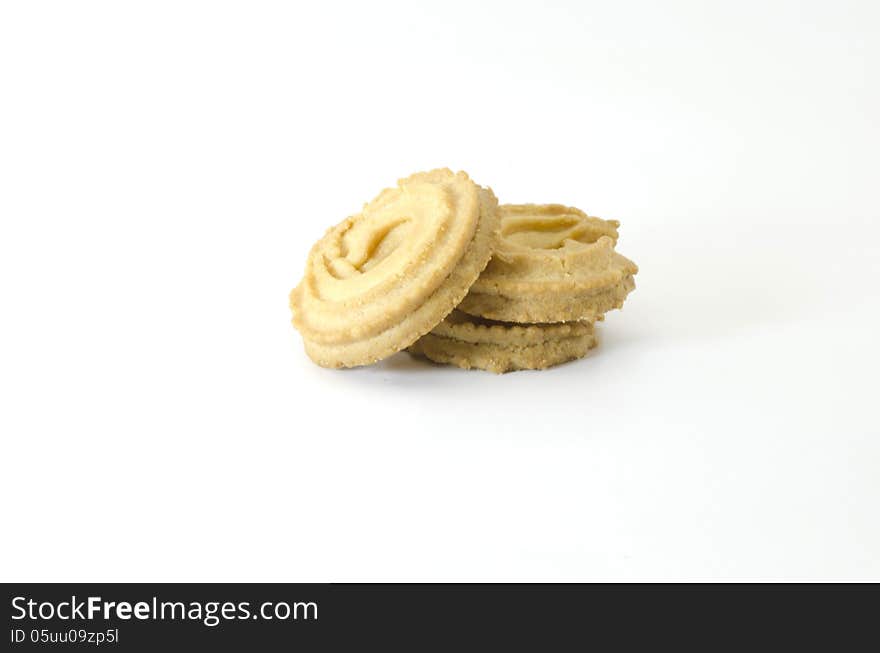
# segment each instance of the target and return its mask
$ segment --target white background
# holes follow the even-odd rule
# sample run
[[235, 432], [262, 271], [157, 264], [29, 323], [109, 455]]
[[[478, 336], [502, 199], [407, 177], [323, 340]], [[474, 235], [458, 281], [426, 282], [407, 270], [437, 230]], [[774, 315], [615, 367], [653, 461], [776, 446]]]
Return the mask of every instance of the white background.
[[[874, 2], [444, 2], [427, 3], [6, 2], [0, 10], [0, 403], [1, 578], [5, 580], [521, 580], [880, 579], [880, 420], [878, 414], [880, 227], [880, 10]], [[465, 170], [507, 202], [562, 202], [622, 222], [619, 250], [641, 265], [635, 293], [600, 326], [602, 343], [587, 359], [542, 373], [491, 374], [431, 366], [400, 354], [372, 368], [332, 372], [310, 364], [290, 323], [287, 299], [315, 239], [401, 176], [440, 165]]]

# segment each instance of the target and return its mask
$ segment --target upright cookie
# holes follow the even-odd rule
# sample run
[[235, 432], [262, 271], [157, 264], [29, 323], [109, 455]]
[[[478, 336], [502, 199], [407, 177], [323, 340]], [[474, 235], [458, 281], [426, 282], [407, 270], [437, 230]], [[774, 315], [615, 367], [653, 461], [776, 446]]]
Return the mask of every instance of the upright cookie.
[[639, 270], [634, 263], [615, 251], [619, 222], [591, 217], [578, 209], [559, 205], [527, 205], [501, 205], [501, 237], [491, 261], [457, 308], [470, 314], [495, 320], [535, 323], [594, 320], [610, 310], [621, 307], [627, 295], [635, 286], [633, 276]]
[[402, 350], [438, 324], [459, 303], [488, 262], [498, 236], [497, 200], [491, 190], [476, 185], [465, 173], [442, 169], [413, 175], [399, 181], [396, 188], [384, 190], [359, 213], [330, 229], [310, 251], [303, 279], [290, 295], [293, 323], [303, 337], [306, 352], [312, 360], [323, 367], [351, 367], [375, 362]]
[[538, 370], [582, 357], [596, 344], [593, 323], [585, 321], [560, 324], [537, 324], [521, 325], [504, 323], [473, 317], [456, 310], [430, 332], [409, 347], [408, 351], [436, 362], [455, 365], [464, 369], [481, 369], [498, 373], [516, 370]]

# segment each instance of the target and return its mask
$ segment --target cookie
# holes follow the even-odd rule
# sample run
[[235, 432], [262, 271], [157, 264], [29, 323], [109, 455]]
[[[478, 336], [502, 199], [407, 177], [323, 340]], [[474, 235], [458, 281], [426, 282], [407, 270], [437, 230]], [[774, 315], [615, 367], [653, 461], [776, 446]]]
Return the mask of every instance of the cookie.
[[626, 297], [635, 287], [633, 276], [639, 271], [636, 264], [615, 251], [619, 222], [592, 217], [577, 209], [554, 204], [548, 205], [501, 205], [501, 237], [491, 261], [457, 308], [470, 314], [490, 319], [510, 322], [549, 323], [596, 319], [607, 311], [621, 307]]
[[498, 237], [499, 222], [496, 199], [491, 190], [477, 185], [464, 173], [441, 169], [413, 175], [398, 182], [398, 187], [384, 190], [360, 212], [328, 230], [309, 254], [303, 279], [289, 296], [294, 326], [300, 331], [308, 357], [323, 367], [351, 367], [375, 362], [406, 348], [444, 319], [463, 298], [489, 260]]
[[500, 373], [516, 370], [539, 370], [582, 357], [596, 345], [593, 323], [586, 321], [557, 324], [539, 324], [519, 325], [477, 318], [455, 310], [442, 322], [408, 348], [409, 353], [423, 356], [435, 362], [455, 365], [464, 369], [480, 369]]

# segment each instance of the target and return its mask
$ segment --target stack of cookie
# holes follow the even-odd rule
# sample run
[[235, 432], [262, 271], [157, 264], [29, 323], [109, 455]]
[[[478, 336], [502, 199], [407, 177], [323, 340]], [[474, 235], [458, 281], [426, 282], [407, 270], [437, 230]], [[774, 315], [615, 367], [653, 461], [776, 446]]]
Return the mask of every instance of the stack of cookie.
[[580, 210], [559, 205], [504, 205], [499, 208], [501, 228], [492, 259], [454, 312], [430, 332], [410, 347], [410, 351], [421, 354], [435, 361], [502, 372], [518, 369], [541, 369], [583, 356], [596, 344], [593, 326], [609, 310], [621, 307], [627, 295], [634, 287], [635, 264], [615, 251], [619, 223], [588, 216]]
[[584, 356], [596, 343], [593, 324], [611, 309], [620, 308], [634, 285], [635, 264], [615, 251], [619, 223], [589, 216], [577, 209], [558, 205], [498, 205], [492, 190], [476, 185], [465, 173], [443, 169], [414, 175], [400, 181], [397, 188], [385, 190], [359, 213], [331, 229], [311, 250], [303, 279], [290, 295], [294, 325], [301, 331], [308, 356], [324, 367], [350, 367], [373, 363], [404, 349], [438, 362], [499, 372], [523, 369], [542, 369]]

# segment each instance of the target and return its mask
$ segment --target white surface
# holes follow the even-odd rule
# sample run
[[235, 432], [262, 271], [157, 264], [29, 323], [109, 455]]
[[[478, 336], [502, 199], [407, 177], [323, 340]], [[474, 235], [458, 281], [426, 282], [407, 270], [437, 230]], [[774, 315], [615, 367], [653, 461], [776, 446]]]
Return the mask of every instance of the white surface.
[[[4, 3], [0, 12], [0, 267], [3, 314], [0, 343], [2, 537], [0, 575], [3, 580], [301, 580], [880, 579], [880, 424], [877, 417], [880, 129], [880, 11], [873, 2], [625, 3], [424, 3], [158, 3]], [[505, 201], [563, 202], [623, 223], [619, 249], [642, 266], [634, 295], [601, 326], [602, 344], [590, 358], [548, 372], [498, 375], [427, 366], [402, 354], [372, 368], [337, 373], [312, 366], [288, 321], [287, 292], [298, 281], [310, 243], [401, 175], [441, 165], [466, 170]]]

